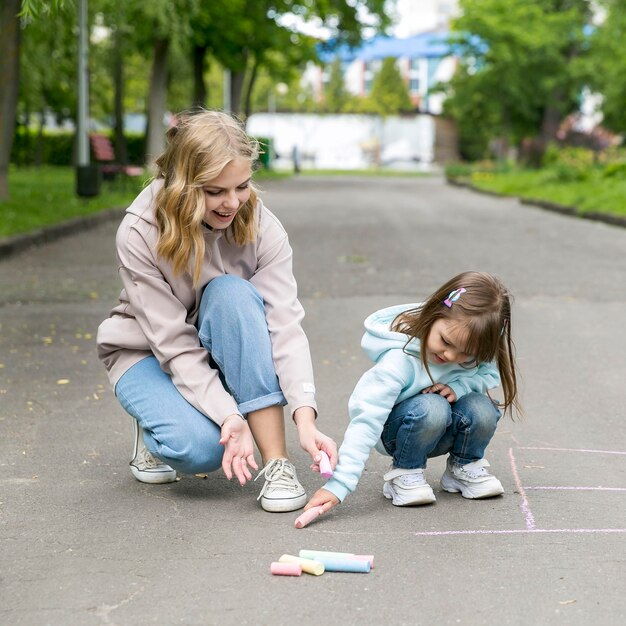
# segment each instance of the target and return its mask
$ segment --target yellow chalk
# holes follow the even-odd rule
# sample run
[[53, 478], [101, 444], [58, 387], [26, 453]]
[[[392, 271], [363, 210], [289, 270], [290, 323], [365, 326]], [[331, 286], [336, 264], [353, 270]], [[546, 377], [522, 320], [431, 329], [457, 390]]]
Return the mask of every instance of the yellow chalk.
[[284, 563], [295, 563], [301, 565], [303, 572], [318, 576], [324, 573], [325, 569], [323, 563], [314, 560], [301, 558], [292, 555], [284, 554], [279, 558], [279, 562]]

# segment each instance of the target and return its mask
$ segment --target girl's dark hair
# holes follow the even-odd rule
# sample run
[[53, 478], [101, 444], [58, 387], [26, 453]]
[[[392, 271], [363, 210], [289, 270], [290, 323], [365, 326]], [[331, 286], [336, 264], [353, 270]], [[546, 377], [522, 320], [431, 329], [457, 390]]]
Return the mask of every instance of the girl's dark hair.
[[[459, 274], [444, 284], [417, 308], [402, 313], [395, 318], [391, 326], [392, 330], [403, 333], [409, 336], [407, 344], [416, 339], [420, 341], [421, 346], [425, 346], [433, 325], [438, 320], [442, 319], [457, 322], [467, 331], [467, 342], [463, 351], [474, 356], [472, 366], [482, 363], [495, 361], [500, 374], [504, 400], [499, 406], [512, 414], [514, 410], [521, 415], [521, 408], [517, 399], [518, 392], [515, 359], [515, 349], [511, 336], [511, 303], [512, 297], [500, 280], [489, 273], [470, 271]], [[466, 289], [448, 308], [444, 302], [452, 292], [459, 289]], [[425, 349], [420, 349], [421, 361], [432, 380]]]

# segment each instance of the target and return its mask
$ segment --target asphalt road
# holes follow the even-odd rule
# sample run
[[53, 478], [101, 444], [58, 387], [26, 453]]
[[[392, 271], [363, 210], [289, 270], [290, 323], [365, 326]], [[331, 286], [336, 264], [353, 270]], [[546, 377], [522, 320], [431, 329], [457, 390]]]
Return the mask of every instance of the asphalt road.
[[[136, 482], [130, 474], [131, 422], [117, 403], [95, 354], [95, 329], [113, 305], [119, 291], [114, 252], [115, 220], [0, 260], [0, 623], [10, 625], [290, 625], [464, 624], [469, 625], [618, 625], [626, 617], [626, 445], [624, 387], [626, 376], [626, 229], [563, 216], [446, 185], [440, 178], [304, 178], [264, 183], [264, 199], [288, 229], [296, 255], [294, 263], [315, 363], [321, 428], [340, 442], [347, 422], [346, 402], [355, 383], [369, 363], [359, 347], [363, 319], [378, 307], [421, 299], [454, 274], [470, 268], [497, 273], [515, 294], [513, 333], [517, 343], [525, 416], [521, 421], [502, 420], [487, 455], [505, 490], [503, 498], [475, 502], [439, 490], [443, 459], [432, 460], [426, 472], [438, 498], [435, 506], [396, 509], [382, 495], [382, 478], [389, 460], [373, 452], [358, 490], [330, 514], [301, 531], [292, 527], [296, 514], [266, 514], [256, 502], [261, 483], [239, 487], [218, 473], [203, 479], [188, 475], [172, 485], [152, 486]], [[303, 548], [375, 555], [375, 568], [370, 574], [329, 574], [291, 578], [270, 576], [269, 563]], [[295, 441], [295, 428], [289, 428], [290, 448], [301, 479], [310, 494], [322, 484]]]

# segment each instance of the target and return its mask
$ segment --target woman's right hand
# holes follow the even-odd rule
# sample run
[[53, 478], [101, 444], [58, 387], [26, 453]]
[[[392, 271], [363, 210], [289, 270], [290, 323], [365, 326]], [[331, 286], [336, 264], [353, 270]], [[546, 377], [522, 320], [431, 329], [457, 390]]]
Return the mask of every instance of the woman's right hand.
[[252, 478], [248, 465], [258, 471], [258, 466], [254, 458], [254, 441], [249, 427], [246, 421], [238, 414], [234, 414], [227, 417], [224, 421], [221, 428], [221, 437], [219, 443], [225, 447], [222, 463], [222, 467], [226, 476], [230, 481], [234, 473], [242, 486]]

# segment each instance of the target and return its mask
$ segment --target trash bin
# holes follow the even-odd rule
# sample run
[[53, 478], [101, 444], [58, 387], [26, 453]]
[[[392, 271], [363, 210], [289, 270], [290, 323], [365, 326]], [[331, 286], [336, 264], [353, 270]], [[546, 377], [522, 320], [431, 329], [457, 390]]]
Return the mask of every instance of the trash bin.
[[273, 143], [271, 138], [264, 137], [262, 138], [256, 138], [260, 146], [260, 152], [258, 161], [264, 169], [271, 169], [273, 147]]
[[102, 178], [100, 169], [98, 165], [88, 165], [84, 166], [77, 166], [76, 171], [76, 192], [79, 197], [91, 197], [96, 196], [100, 193], [101, 181]]

